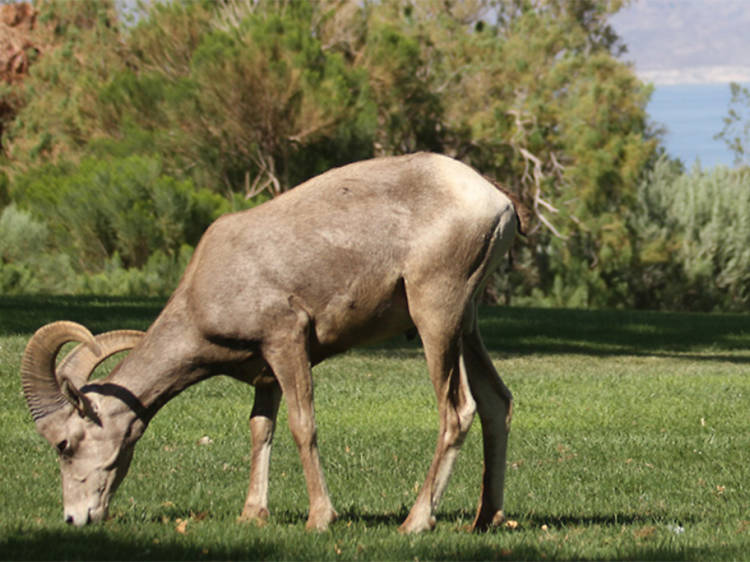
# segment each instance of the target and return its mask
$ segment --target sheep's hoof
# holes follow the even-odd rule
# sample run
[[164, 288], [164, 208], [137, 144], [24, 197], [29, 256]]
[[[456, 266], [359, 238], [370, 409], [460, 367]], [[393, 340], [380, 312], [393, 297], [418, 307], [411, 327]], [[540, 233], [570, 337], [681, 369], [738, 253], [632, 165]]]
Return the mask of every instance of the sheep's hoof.
[[271, 515], [266, 507], [251, 506], [245, 508], [237, 520], [240, 523], [251, 523], [260, 526], [265, 525]]

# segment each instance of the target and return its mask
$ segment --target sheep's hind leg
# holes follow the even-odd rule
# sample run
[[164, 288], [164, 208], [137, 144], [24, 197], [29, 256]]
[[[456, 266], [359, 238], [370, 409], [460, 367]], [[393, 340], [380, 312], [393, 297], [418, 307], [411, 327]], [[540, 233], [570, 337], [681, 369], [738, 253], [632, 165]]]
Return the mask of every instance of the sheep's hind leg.
[[505, 519], [503, 509], [507, 446], [512, 412], [512, 396], [495, 369], [481, 339], [475, 317], [470, 330], [463, 335], [462, 356], [462, 368], [466, 370], [466, 374], [473, 396], [476, 401], [482, 428], [484, 459], [483, 485], [476, 517], [473, 524], [473, 528], [480, 531], [501, 525]]
[[447, 484], [456, 458], [471, 425], [476, 408], [464, 371], [459, 365], [460, 351], [460, 323], [459, 319], [443, 318], [437, 315], [421, 322], [416, 321], [423, 343], [430, 375], [437, 398], [440, 423], [436, 448], [433, 460], [424, 483], [407, 518], [400, 527], [401, 532], [413, 533], [431, 529], [435, 524], [434, 513]]

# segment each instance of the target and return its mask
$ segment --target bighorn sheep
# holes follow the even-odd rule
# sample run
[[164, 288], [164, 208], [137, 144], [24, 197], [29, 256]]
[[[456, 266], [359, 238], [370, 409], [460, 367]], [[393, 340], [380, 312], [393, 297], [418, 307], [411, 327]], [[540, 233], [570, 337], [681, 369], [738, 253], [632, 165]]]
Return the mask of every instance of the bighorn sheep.
[[[203, 235], [177, 289], [147, 332], [117, 331], [93, 336], [83, 325], [58, 321], [40, 328], [29, 341], [22, 362], [23, 391], [38, 430], [60, 453], [65, 521], [79, 526], [106, 518], [110, 499], [129, 467], [135, 444], [163, 404], [191, 385], [216, 374], [226, 374], [256, 387], [250, 421], [252, 452], [249, 492], [240, 518], [259, 521], [268, 517], [267, 494], [271, 442], [281, 395], [287, 400], [289, 424], [301, 458], [310, 504], [307, 528], [323, 530], [337, 517], [326, 487], [316, 441], [311, 366], [351, 346], [418, 329], [437, 399], [440, 420], [437, 447], [425, 481], [401, 531], [418, 532], [435, 526], [434, 512], [476, 410], [480, 415], [484, 448], [483, 484], [474, 528], [482, 529], [502, 523], [506, 451], [512, 402], [485, 349], [477, 327], [476, 304], [482, 288], [507, 251], [519, 224], [511, 199], [466, 165], [442, 155], [421, 154], [370, 160], [333, 169], [254, 209], [220, 217]], [[95, 366], [115, 352], [133, 349], [105, 378], [87, 381]], [[56, 367], [55, 362], [62, 345], [70, 341], [82, 342]]]

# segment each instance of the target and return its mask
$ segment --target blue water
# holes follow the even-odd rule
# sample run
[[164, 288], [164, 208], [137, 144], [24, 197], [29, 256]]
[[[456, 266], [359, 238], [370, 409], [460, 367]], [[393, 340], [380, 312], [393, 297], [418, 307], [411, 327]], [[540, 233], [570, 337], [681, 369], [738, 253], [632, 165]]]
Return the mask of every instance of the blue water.
[[733, 153], [726, 147], [725, 142], [712, 138], [723, 129], [723, 118], [727, 115], [731, 96], [729, 84], [691, 84], [687, 85], [656, 85], [647, 109], [652, 120], [667, 129], [663, 139], [667, 152], [672, 156], [681, 159], [689, 171], [697, 160], [704, 169], [722, 164], [732, 166], [734, 162]]

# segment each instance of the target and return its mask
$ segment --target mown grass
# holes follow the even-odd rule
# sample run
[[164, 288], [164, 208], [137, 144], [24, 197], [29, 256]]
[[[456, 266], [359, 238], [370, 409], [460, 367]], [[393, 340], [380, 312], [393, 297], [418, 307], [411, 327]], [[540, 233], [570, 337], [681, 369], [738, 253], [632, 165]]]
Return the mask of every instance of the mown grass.
[[95, 331], [146, 327], [161, 308], [158, 300], [58, 298], [0, 298], [0, 421], [5, 432], [1, 441], [0, 557], [7, 559], [213, 560], [217, 559], [382, 560], [560, 559], [719, 560], [747, 558], [750, 547], [750, 326], [747, 316], [492, 308], [483, 311], [482, 330], [497, 366], [516, 398], [506, 491], [506, 509], [516, 526], [481, 535], [467, 533], [480, 489], [481, 447], [477, 421], [465, 445], [440, 508], [435, 532], [403, 537], [397, 531], [427, 470], [437, 430], [435, 402], [420, 349], [404, 339], [337, 357], [316, 368], [316, 401], [321, 451], [331, 494], [341, 517], [326, 534], [305, 532], [307, 501], [298, 458], [282, 410], [272, 463], [270, 521], [263, 527], [236, 523], [248, 484], [249, 448], [247, 425], [253, 390], [221, 376], [189, 389], [161, 411], [137, 447], [134, 463], [112, 506], [110, 520], [97, 527], [74, 529], [63, 524], [58, 470], [53, 450], [36, 434], [21, 393], [18, 366], [27, 337], [43, 322], [64, 318], [82, 321]]

